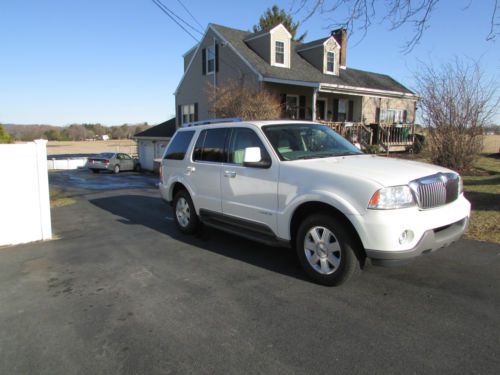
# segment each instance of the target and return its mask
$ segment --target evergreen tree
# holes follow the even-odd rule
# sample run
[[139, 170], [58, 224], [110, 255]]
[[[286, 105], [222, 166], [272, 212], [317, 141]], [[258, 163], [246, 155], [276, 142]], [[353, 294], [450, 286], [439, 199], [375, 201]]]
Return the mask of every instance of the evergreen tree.
[[303, 33], [300, 37], [297, 37], [297, 31], [300, 25], [300, 22], [294, 22], [291, 15], [287, 14], [284, 9], [280, 9], [277, 5], [273, 5], [272, 8], [268, 8], [259, 19], [259, 23], [253, 26], [253, 32], [258, 32], [265, 29], [270, 28], [279, 24], [282, 23], [292, 36], [292, 39], [302, 43], [307, 33]]

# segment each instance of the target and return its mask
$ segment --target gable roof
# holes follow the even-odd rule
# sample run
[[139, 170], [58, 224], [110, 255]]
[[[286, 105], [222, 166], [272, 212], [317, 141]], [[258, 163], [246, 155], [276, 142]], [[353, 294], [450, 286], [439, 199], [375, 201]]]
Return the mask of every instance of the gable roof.
[[145, 130], [134, 135], [134, 137], [142, 138], [140, 137], [149, 138], [171, 138], [174, 134], [176, 130], [176, 119], [175, 117], [162, 123]]
[[328, 40], [332, 37], [330, 36], [328, 37], [322, 38], [306, 43], [302, 43], [296, 46], [298, 50], [308, 49], [308, 48], [322, 45]]
[[[225, 39], [238, 52], [241, 57], [259, 73], [264, 81], [282, 80], [285, 81], [297, 81], [312, 85], [327, 84], [344, 87], [354, 87], [362, 89], [370, 89], [381, 91], [397, 92], [409, 95], [414, 95], [414, 93], [388, 75], [376, 73], [350, 68], [340, 69], [339, 76], [324, 74], [302, 57], [296, 50], [304, 48], [304, 44], [292, 41], [291, 66], [287, 68], [276, 67], [269, 64], [245, 43], [245, 40], [254, 34], [244, 31], [210, 23], [209, 27], [213, 29]], [[318, 43], [319, 39], [313, 42]]]

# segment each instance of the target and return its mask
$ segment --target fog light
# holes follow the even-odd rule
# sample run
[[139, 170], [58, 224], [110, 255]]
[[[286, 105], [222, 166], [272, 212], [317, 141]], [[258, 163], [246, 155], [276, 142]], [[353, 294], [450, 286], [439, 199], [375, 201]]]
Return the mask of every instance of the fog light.
[[412, 241], [414, 236], [412, 231], [410, 230], [406, 230], [402, 232], [398, 239], [400, 244], [404, 244], [408, 243]]

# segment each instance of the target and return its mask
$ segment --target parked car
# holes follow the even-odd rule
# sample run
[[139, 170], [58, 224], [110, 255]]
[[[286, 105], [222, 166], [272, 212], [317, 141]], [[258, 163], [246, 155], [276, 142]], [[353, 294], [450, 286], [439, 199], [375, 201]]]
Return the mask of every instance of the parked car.
[[87, 167], [95, 173], [99, 173], [101, 171], [111, 171], [117, 174], [121, 171], [140, 171], [141, 167], [137, 159], [133, 159], [130, 155], [123, 153], [100, 153], [94, 157], [88, 158]]
[[203, 125], [178, 129], [163, 156], [159, 188], [163, 198], [173, 205], [176, 225], [183, 233], [193, 233], [201, 223], [270, 245], [293, 246], [306, 273], [317, 282], [327, 285], [340, 285], [362, 268], [367, 257], [375, 264], [392, 265], [404, 263], [422, 254], [426, 254], [449, 245], [460, 238], [469, 223], [470, 204], [463, 195], [462, 178], [453, 171], [434, 165], [365, 154], [327, 126], [310, 122], [273, 121], [269, 122], [241, 122]]

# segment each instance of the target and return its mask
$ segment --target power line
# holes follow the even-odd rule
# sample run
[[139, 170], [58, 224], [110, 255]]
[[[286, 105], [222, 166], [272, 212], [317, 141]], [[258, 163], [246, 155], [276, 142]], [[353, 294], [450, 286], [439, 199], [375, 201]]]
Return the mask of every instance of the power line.
[[184, 4], [181, 0], [177, 0], [178, 2], [185, 10], [191, 17], [201, 28], [201, 29], [205, 29], [204, 28], [201, 24], [194, 16]]
[[[152, 0], [165, 14], [181, 28], [197, 42], [199, 42], [199, 40], [172, 16], [171, 13], [173, 14], [180, 19], [180, 17], [179, 17], [166, 7], [158, 0]], [[183, 22], [187, 24], [184, 20]], [[199, 31], [195, 29], [195, 31]]]
[[177, 15], [174, 11], [170, 9], [164, 4], [159, 0], [157, 0], [163, 7], [166, 10], [172, 15], [174, 16], [183, 23], [194, 31], [200, 34], [201, 35], [203, 35], [203, 32], [195, 27], [193, 26], [181, 17]]

